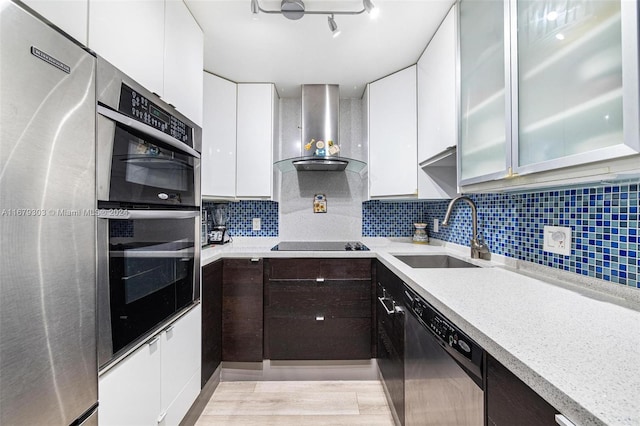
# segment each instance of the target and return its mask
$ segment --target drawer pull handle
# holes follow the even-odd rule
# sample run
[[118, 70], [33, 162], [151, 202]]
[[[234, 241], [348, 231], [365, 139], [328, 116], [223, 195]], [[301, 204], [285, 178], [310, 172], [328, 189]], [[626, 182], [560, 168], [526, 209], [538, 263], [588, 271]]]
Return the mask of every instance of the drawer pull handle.
[[318, 277], [320, 278], [316, 278], [316, 282], [321, 283], [325, 281], [325, 278]]
[[165, 412], [161, 413], [157, 420], [158, 425], [159, 424], [163, 422], [167, 414], [166, 410]]
[[167, 333], [172, 333], [174, 331], [175, 325], [173, 324], [171, 325], [164, 330]]
[[160, 338], [156, 337], [155, 338], [148, 342], [148, 346], [150, 347], [156, 345], [154, 344], [158, 343], [159, 339]]
[[251, 257], [250, 262], [254, 263], [258, 263], [260, 260], [260, 258], [252, 258]]
[[325, 319], [325, 317], [323, 316], [316, 316], [315, 319], [317, 321], [324, 321]]

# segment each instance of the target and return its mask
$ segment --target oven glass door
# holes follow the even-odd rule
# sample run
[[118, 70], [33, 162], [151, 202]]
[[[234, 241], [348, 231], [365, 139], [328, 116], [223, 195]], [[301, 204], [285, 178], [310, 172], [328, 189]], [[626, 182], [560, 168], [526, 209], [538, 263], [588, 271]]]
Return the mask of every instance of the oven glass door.
[[115, 127], [111, 171], [109, 201], [155, 204], [190, 206], [197, 205], [195, 195], [194, 169], [197, 159], [172, 147], [134, 130], [119, 123]]
[[108, 218], [108, 288], [112, 354], [116, 355], [122, 350], [137, 342], [160, 324], [198, 299], [199, 288], [196, 284], [196, 263], [200, 263], [195, 252], [197, 219], [201, 213], [196, 211], [132, 211], [127, 219]]

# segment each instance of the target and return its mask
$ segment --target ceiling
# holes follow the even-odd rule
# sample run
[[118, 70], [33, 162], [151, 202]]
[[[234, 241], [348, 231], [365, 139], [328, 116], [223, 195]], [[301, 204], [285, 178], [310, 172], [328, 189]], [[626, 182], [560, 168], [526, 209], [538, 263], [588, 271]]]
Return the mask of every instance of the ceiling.
[[[300, 84], [340, 84], [340, 98], [361, 98], [365, 84], [416, 63], [418, 59], [452, 4], [455, 0], [371, 0], [381, 12], [375, 21], [366, 13], [358, 15], [336, 15], [335, 20], [342, 34], [333, 39], [326, 15], [306, 15], [300, 20], [290, 20], [279, 14], [259, 13], [256, 20], [251, 12], [251, 0], [186, 0], [187, 5], [204, 32], [204, 70], [236, 82], [274, 82], [280, 97], [300, 97]], [[362, 10], [364, 4], [358, 0], [305, 0], [305, 10]], [[267, 10], [280, 10], [280, 1], [260, 0], [260, 6]]]

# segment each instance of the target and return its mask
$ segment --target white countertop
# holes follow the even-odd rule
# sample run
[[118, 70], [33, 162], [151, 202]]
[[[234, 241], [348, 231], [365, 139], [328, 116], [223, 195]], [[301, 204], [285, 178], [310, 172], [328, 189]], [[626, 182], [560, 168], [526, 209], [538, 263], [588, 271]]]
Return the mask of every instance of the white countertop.
[[[365, 238], [361, 240], [372, 250], [365, 252], [271, 252], [270, 248], [278, 243], [279, 238], [237, 238], [232, 244], [202, 249], [202, 266], [223, 257], [375, 257], [388, 267], [430, 303], [576, 425], [640, 425], [640, 312], [615, 302], [615, 298], [570, 285], [555, 285], [553, 279], [531, 277], [509, 270], [500, 263], [468, 259], [468, 248], [463, 252], [459, 246], [420, 245], [381, 238]], [[413, 268], [396, 259], [393, 254], [446, 253], [485, 267], [483, 268], [435, 269]]]

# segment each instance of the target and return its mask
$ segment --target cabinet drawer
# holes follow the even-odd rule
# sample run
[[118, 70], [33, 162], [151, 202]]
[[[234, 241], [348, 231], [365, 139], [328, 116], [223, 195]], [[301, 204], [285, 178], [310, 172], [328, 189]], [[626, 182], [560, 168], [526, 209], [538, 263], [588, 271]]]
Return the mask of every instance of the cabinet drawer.
[[327, 279], [346, 279], [353, 280], [358, 279], [367, 280], [371, 280], [372, 259], [325, 259], [297, 258], [295, 259], [269, 259], [267, 269], [268, 279], [275, 280], [284, 280], [288, 279], [299, 280], [322, 278]]
[[277, 318], [269, 320], [269, 339], [270, 359], [275, 360], [330, 360], [371, 359], [371, 318], [352, 318], [338, 319], [326, 318], [322, 322], [314, 319], [286, 319]]
[[323, 315], [327, 318], [371, 318], [371, 288], [370, 281], [337, 280], [318, 282], [309, 280], [299, 281], [272, 281], [268, 283], [267, 299], [268, 313], [269, 318], [296, 318], [315, 319], [315, 315]]

